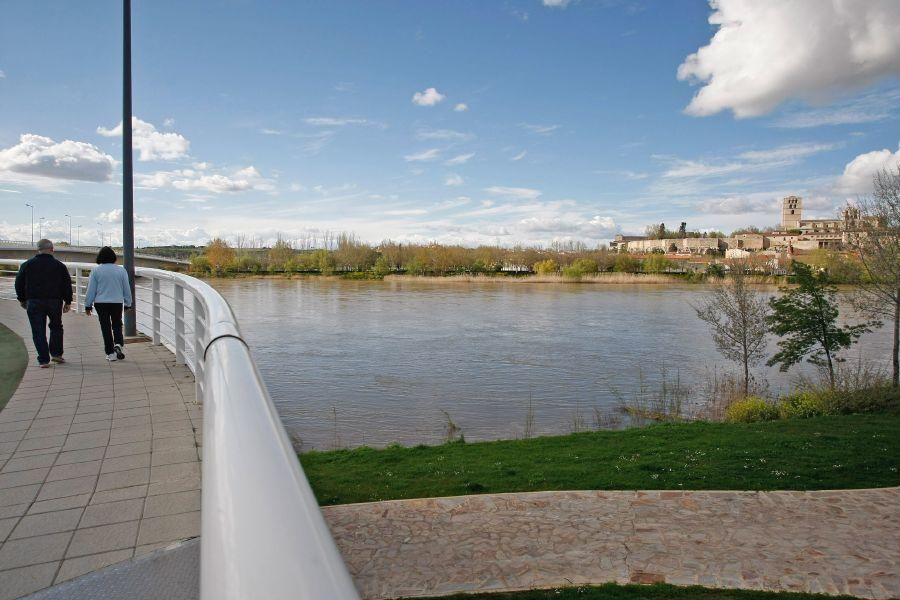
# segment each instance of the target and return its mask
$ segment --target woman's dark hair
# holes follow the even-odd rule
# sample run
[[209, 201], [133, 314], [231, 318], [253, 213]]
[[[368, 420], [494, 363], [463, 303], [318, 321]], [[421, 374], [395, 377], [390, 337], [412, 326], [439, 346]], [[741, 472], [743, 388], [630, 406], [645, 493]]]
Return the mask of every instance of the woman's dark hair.
[[98, 264], [102, 264], [115, 263], [117, 260], [117, 256], [110, 246], [106, 246], [101, 248], [97, 255], [96, 262]]

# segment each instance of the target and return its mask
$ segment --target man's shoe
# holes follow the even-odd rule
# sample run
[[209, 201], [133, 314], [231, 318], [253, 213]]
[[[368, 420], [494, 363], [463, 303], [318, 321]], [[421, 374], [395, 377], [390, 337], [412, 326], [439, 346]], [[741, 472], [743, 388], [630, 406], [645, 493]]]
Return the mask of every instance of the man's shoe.
[[64, 358], [61, 356], [53, 356], [52, 358], [51, 356], [51, 361], [55, 363], [61, 364], [66, 362]]
[[51, 366], [50, 363], [40, 363], [39, 366], [39, 368], [48, 368]]
[[123, 360], [125, 359], [125, 355], [123, 351], [122, 346], [116, 343], [115, 348], [115, 353], [117, 357], [118, 360]]
[[106, 356], [107, 361], [112, 362], [117, 361], [117, 357], [115, 353], [111, 353]]

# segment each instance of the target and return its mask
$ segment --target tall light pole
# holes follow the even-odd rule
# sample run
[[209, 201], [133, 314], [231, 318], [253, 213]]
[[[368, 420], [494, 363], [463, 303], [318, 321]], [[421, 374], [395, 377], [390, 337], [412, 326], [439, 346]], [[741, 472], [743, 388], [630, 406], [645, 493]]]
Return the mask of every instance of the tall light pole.
[[82, 226], [80, 224], [76, 226], [77, 238], [77, 246], [81, 247], [80, 246], [80, 230]]
[[131, 0], [123, 0], [123, 246], [125, 267], [128, 274], [133, 302], [131, 311], [125, 311], [124, 318], [125, 336], [137, 336], [136, 326], [134, 268], [134, 234], [133, 211], [133, 159], [132, 136], [132, 83], [131, 60]]
[[98, 222], [97, 221], [99, 235], [100, 237], [100, 247], [104, 247], [104, 234], [103, 227], [102, 223]]
[[43, 239], [42, 231], [43, 223], [45, 219], [45, 217], [40, 217], [39, 220], [39, 239]]
[[25, 203], [25, 205], [31, 208], [31, 241], [32, 247], [34, 244], [33, 226], [34, 224], [34, 208], [33, 204], [27, 203]]
[[72, 230], [71, 217], [68, 213], [64, 215], [68, 218], [68, 239], [69, 245], [71, 248], [72, 244]]

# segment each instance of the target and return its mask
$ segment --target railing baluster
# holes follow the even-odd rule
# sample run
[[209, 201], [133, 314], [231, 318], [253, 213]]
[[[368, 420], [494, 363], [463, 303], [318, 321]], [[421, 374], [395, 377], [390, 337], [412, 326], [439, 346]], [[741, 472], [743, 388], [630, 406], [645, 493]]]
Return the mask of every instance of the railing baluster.
[[175, 306], [174, 307], [175, 329], [175, 352], [176, 364], [182, 365], [185, 364], [185, 348], [184, 297], [184, 289], [181, 285], [176, 283], [174, 287]]
[[193, 327], [194, 347], [193, 345], [194, 357], [195, 385], [196, 399], [198, 403], [203, 403], [204, 379], [204, 373], [205, 369], [204, 358], [206, 331], [203, 319], [205, 315], [200, 297], [194, 296], [193, 301], [193, 312], [194, 318]]
[[76, 313], [83, 313], [83, 305], [81, 293], [82, 291], [82, 270], [76, 266], [75, 269], [75, 286], [74, 301]]
[[152, 314], [152, 341], [153, 345], [161, 345], [161, 332], [160, 317], [161, 313], [160, 308], [160, 280], [156, 277], [151, 278], [152, 288], [151, 296]]

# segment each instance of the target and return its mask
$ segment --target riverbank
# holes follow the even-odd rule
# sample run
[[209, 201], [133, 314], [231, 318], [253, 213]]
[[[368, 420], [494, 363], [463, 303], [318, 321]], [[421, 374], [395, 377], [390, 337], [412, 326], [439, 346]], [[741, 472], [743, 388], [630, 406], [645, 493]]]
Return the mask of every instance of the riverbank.
[[791, 419], [761, 423], [707, 423], [665, 424], [619, 431], [602, 431], [523, 440], [474, 443], [450, 443], [437, 446], [391, 447], [381, 450], [362, 448], [300, 454], [300, 460], [321, 505], [489, 493], [564, 490], [797, 490], [877, 488], [900, 485], [900, 410], [895, 406], [884, 412]]
[[0, 411], [4, 408], [17, 388], [27, 366], [28, 354], [24, 341], [10, 329], [0, 323]]

